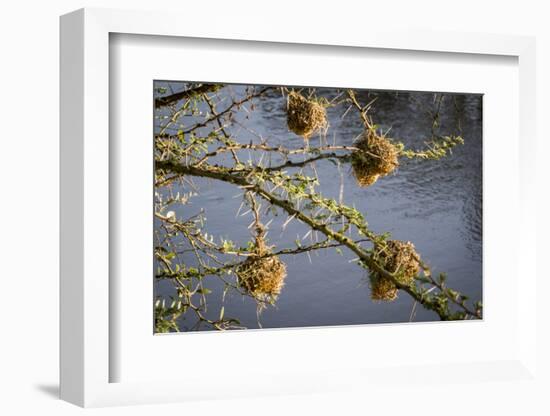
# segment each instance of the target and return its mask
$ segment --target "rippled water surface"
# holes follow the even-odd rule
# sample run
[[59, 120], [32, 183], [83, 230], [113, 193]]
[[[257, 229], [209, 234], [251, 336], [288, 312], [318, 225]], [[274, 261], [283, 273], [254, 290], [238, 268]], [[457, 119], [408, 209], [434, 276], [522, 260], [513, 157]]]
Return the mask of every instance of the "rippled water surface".
[[[440, 113], [441, 135], [461, 132], [466, 145], [456, 147], [451, 155], [438, 161], [402, 160], [398, 171], [367, 188], [359, 188], [351, 175], [349, 165], [342, 165], [340, 170], [330, 161], [318, 161], [315, 166], [320, 180], [322, 193], [330, 197], [338, 197], [343, 182], [344, 201], [363, 212], [371, 229], [377, 233], [390, 232], [394, 239], [411, 241], [434, 273], [447, 272], [448, 285], [476, 300], [482, 297], [482, 96], [467, 94], [445, 94]], [[375, 303], [370, 298], [366, 273], [351, 260], [355, 257], [344, 250], [343, 256], [330, 249], [311, 254], [284, 257], [288, 273], [285, 286], [275, 306], [263, 310], [260, 319], [263, 328], [400, 322], [436, 320], [438, 316], [420, 307], [412, 317], [413, 300], [405, 293], [392, 303]], [[388, 135], [402, 141], [410, 148], [421, 148], [431, 133], [432, 119], [428, 112], [435, 110], [434, 93], [359, 91], [358, 98], [363, 104], [377, 98], [369, 114], [382, 130], [391, 129]], [[208, 234], [227, 237], [242, 244], [250, 240], [250, 216], [235, 216], [243, 199], [233, 197], [239, 193], [234, 186], [211, 180], [193, 179], [200, 193], [190, 204], [176, 209], [178, 216], [187, 217], [203, 207], [207, 218], [205, 228]], [[259, 135], [272, 143], [292, 147], [302, 146], [302, 139], [287, 130], [284, 101], [280, 94], [273, 93], [255, 100], [255, 111], [241, 112], [229, 130], [241, 142], [257, 141]], [[362, 130], [362, 124], [356, 112], [351, 111], [342, 118], [345, 107], [328, 109], [330, 125], [326, 140], [337, 145], [350, 145]], [[247, 328], [258, 328], [256, 305], [251, 299], [230, 292], [225, 298], [225, 316], [236, 316]], [[269, 235], [270, 243], [280, 247], [291, 246], [309, 230], [303, 225], [293, 220], [283, 233], [280, 226], [288, 217], [281, 215], [272, 223]], [[222, 285], [212, 277], [209, 286], [214, 291], [208, 298], [213, 311], [218, 311], [222, 301]], [[155, 293], [166, 297], [174, 293], [169, 282], [156, 282]], [[333, 90], [320, 88], [317, 92], [331, 99], [337, 93]], [[179, 83], [157, 83], [177, 90]], [[311, 146], [319, 145], [319, 137], [315, 136], [309, 141]], [[195, 261], [190, 254], [185, 260], [191, 264]], [[236, 93], [243, 87], [231, 86]]]

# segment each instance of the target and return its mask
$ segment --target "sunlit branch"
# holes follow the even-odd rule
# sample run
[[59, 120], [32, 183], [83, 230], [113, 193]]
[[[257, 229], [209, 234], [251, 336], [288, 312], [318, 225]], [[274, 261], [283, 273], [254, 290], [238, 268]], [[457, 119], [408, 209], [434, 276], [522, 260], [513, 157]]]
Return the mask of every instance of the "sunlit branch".
[[[422, 293], [407, 285], [400, 283], [394, 274], [389, 272], [380, 266], [369, 251], [364, 249], [351, 238], [335, 231], [325, 224], [317, 221], [296, 208], [292, 203], [275, 195], [256, 183], [252, 182], [241, 176], [229, 174], [222, 169], [211, 166], [200, 168], [179, 164], [172, 161], [158, 161], [155, 168], [183, 175], [188, 175], [204, 177], [218, 180], [233, 184], [247, 190], [255, 193], [273, 205], [283, 209], [291, 216], [308, 225], [312, 229], [320, 232], [329, 238], [343, 245], [356, 254], [361, 262], [369, 269], [392, 281], [396, 287], [406, 292], [417, 301], [438, 314], [443, 321], [454, 318], [450, 311], [442, 309]], [[360, 229], [375, 245], [384, 243], [364, 227]], [[458, 305], [467, 315], [480, 316], [475, 311], [471, 311], [463, 305]]]

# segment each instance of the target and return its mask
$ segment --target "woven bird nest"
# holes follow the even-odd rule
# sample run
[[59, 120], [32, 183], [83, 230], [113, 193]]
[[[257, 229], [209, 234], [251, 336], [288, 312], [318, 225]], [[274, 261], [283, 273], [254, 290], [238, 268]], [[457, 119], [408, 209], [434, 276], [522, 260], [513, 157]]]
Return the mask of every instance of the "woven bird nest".
[[322, 128], [326, 128], [328, 124], [325, 107], [314, 100], [308, 100], [300, 94], [294, 91], [293, 91], [288, 94], [287, 109], [287, 122], [289, 129], [299, 136], [302, 136], [307, 139], [318, 130]]
[[354, 175], [360, 187], [365, 187], [374, 184], [380, 176], [386, 176], [395, 170], [399, 164], [398, 159], [398, 148], [392, 144], [390, 140], [383, 136], [377, 134], [376, 130], [369, 128], [357, 139], [353, 146], [359, 148], [352, 153], [351, 164]]
[[[389, 240], [385, 249], [380, 252], [378, 260], [384, 269], [393, 274], [399, 283], [410, 286], [414, 283], [414, 279], [420, 270], [420, 257], [416, 251], [414, 245], [410, 242], [406, 242], [395, 240]], [[377, 301], [394, 301], [397, 297], [398, 289], [392, 280], [383, 276], [377, 272], [371, 272], [370, 276], [371, 290], [371, 299]]]
[[272, 256], [263, 257], [270, 254], [270, 249], [266, 245], [265, 241], [262, 235], [257, 236], [253, 252], [251, 256], [237, 268], [236, 272], [239, 286], [256, 299], [265, 302], [273, 303], [277, 298], [281, 291], [286, 277], [286, 265], [276, 256]]

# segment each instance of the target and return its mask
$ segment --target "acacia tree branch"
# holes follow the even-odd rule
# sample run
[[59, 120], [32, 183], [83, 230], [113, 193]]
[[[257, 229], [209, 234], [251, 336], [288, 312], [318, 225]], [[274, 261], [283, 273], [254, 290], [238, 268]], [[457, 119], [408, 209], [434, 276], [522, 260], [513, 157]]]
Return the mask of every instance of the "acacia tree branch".
[[188, 99], [195, 98], [203, 94], [216, 91], [223, 87], [223, 85], [217, 84], [202, 84], [202, 85], [182, 91], [167, 96], [156, 98], [155, 101], [155, 108], [157, 109], [168, 106], [174, 103], [183, 99]]
[[[272, 252], [268, 252], [260, 256], [256, 255], [254, 256], [259, 259], [280, 256], [295, 255], [330, 248], [337, 248], [343, 245], [339, 243], [330, 243], [329, 239], [320, 242], [294, 248], [287, 248]], [[222, 266], [214, 268], [210, 267], [205, 268], [204, 273], [206, 275], [218, 275], [228, 270], [234, 270], [244, 263], [251, 254], [243, 253], [224, 252], [220, 250], [223, 254], [234, 254], [234, 255], [243, 257], [246, 259], [244, 260], [231, 263], [226, 263]], [[186, 272], [176, 272], [168, 268], [156, 275], [156, 279], [176, 279]], [[244, 295], [247, 293], [240, 292]]]
[[221, 117], [227, 114], [234, 108], [240, 106], [249, 101], [253, 99], [261, 96], [275, 87], [266, 87], [255, 93], [251, 94], [244, 98], [238, 101], [234, 101], [223, 110], [214, 115], [211, 116], [202, 122], [198, 123], [187, 129], [182, 132], [184, 135], [192, 132], [198, 129], [206, 126], [213, 121], [217, 120]]
[[372, 128], [372, 123], [368, 116], [367, 117], [367, 112], [370, 107], [369, 103], [368, 105], [364, 107], [361, 106], [356, 98], [355, 91], [350, 89], [348, 91], [347, 89], [347, 94], [352, 104], [359, 112], [365, 127], [370, 128], [368, 129]]
[[[255, 193], [273, 205], [283, 209], [291, 216], [305, 223], [312, 229], [319, 232], [346, 247], [357, 255], [361, 263], [370, 270], [389, 280], [398, 288], [409, 294], [415, 300], [438, 314], [442, 320], [450, 320], [454, 317], [447, 311], [421, 293], [419, 293], [410, 286], [399, 282], [395, 275], [387, 271], [374, 259], [370, 253], [349, 237], [333, 230], [325, 224], [318, 222], [298, 209], [289, 201], [281, 198], [268, 191], [258, 184], [252, 182], [241, 176], [227, 173], [222, 168], [211, 166], [201, 168], [193, 166], [186, 166], [170, 160], [156, 162], [156, 168], [182, 175], [190, 175], [214, 179], [230, 183]], [[467, 315], [480, 318], [480, 313], [471, 310], [463, 304], [456, 303]], [[375, 238], [369, 238], [375, 243]]]
[[306, 166], [311, 163], [321, 160], [326, 159], [336, 159], [344, 161], [348, 161], [352, 158], [350, 154], [338, 154], [333, 152], [331, 153], [325, 153], [306, 159], [302, 161], [295, 161], [289, 160], [279, 165], [269, 167], [261, 168], [261, 170], [268, 172], [275, 171], [279, 171], [288, 168], [302, 167]]

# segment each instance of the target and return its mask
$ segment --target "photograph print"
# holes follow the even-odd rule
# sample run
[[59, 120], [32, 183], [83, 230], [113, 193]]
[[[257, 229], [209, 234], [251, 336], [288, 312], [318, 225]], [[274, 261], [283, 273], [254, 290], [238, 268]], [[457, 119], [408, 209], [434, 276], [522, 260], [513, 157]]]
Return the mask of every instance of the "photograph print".
[[154, 333], [314, 327], [482, 319], [482, 94], [270, 85], [243, 85], [208, 82], [157, 80], [153, 82], [154, 210], [154, 300]]

